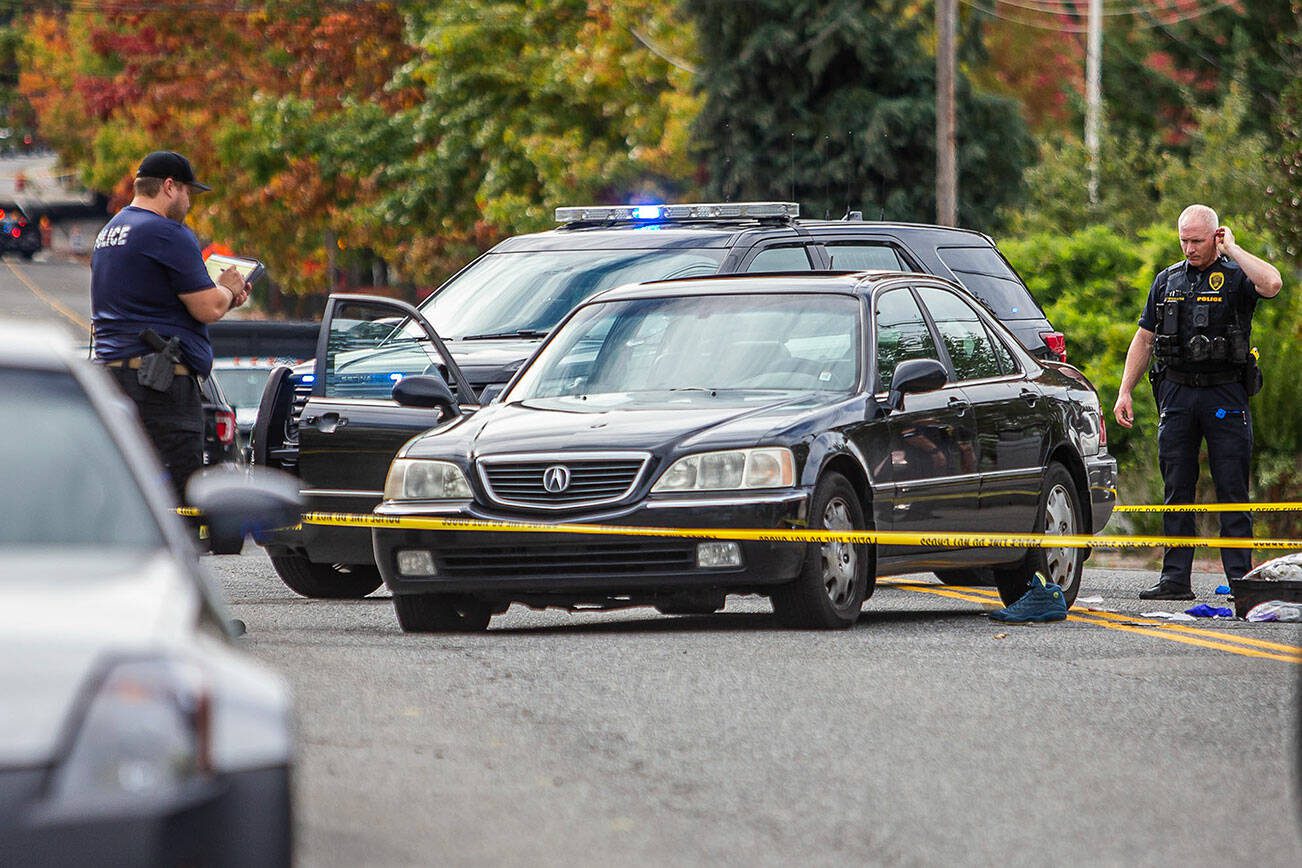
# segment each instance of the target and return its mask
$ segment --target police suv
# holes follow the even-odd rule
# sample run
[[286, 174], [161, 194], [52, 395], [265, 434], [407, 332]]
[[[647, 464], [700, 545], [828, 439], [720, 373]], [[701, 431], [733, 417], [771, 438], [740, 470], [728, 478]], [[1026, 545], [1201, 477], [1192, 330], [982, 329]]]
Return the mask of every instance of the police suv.
[[[412, 375], [439, 373], [462, 409], [490, 402], [569, 311], [598, 292], [623, 284], [721, 274], [880, 270], [934, 274], [951, 279], [967, 289], [1034, 356], [1053, 361], [1066, 360], [1065, 343], [991, 239], [979, 232], [939, 226], [863, 221], [856, 213], [841, 221], [801, 220], [795, 203], [743, 203], [567, 207], [556, 209], [558, 229], [506, 239], [462, 269], [417, 308], [393, 299], [353, 295], [332, 295], [325, 311], [314, 364], [276, 369], [267, 380], [252, 438], [252, 462], [297, 473], [310, 511], [370, 513], [380, 501], [389, 464], [404, 442], [441, 422], [437, 396], [401, 382]], [[369, 528], [308, 525], [260, 538], [281, 578], [295, 591], [311, 598], [363, 597], [380, 586]]]

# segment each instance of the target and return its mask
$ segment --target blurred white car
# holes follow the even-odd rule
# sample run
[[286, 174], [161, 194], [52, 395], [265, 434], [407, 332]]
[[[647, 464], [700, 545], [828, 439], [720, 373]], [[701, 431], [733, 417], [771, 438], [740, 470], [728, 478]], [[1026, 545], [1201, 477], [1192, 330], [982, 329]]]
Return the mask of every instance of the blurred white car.
[[[282, 679], [235, 648], [228, 615], [171, 502], [161, 469], [127, 404], [102, 370], [58, 350], [59, 333], [0, 326], [0, 864], [290, 864], [292, 853], [291, 775], [294, 747], [290, 695]], [[206, 510], [216, 549], [231, 549], [247, 527], [293, 519], [294, 503], [282, 490], [234, 472], [218, 471], [192, 485], [192, 498]]]

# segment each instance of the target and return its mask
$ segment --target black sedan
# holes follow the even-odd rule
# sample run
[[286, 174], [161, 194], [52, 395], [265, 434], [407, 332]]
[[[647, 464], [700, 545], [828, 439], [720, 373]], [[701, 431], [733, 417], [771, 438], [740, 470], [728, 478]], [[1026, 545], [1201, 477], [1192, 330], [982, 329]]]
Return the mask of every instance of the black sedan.
[[[1066, 364], [1036, 360], [961, 287], [938, 278], [898, 273], [706, 278], [645, 284], [606, 291], [576, 309], [508, 386], [500, 401], [454, 419], [407, 443], [392, 464], [378, 513], [680, 527], [737, 527], [1090, 533], [1107, 523], [1114, 497], [1116, 461], [1107, 454], [1097, 393], [1082, 374]], [[1044, 571], [1074, 600], [1087, 551], [1076, 549], [945, 548], [433, 530], [374, 529], [375, 557], [405, 631], [481, 630], [511, 603], [560, 607], [653, 605], [667, 612], [714, 612], [730, 592], [767, 595], [781, 621], [802, 628], [851, 626], [880, 574], [991, 568], [1006, 602], [1022, 595], [1035, 571]], [[410, 377], [393, 394], [401, 402], [431, 401], [456, 414], [449, 392], [436, 377]]]

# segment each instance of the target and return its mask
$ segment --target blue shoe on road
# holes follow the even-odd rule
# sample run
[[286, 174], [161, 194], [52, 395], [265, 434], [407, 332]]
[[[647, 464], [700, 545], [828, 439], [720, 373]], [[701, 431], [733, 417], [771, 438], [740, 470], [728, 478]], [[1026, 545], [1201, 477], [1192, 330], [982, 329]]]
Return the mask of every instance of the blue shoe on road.
[[1048, 581], [1043, 575], [1037, 573], [1027, 593], [1010, 606], [990, 613], [990, 619], [1006, 623], [1040, 623], [1066, 620], [1068, 607], [1061, 587]]

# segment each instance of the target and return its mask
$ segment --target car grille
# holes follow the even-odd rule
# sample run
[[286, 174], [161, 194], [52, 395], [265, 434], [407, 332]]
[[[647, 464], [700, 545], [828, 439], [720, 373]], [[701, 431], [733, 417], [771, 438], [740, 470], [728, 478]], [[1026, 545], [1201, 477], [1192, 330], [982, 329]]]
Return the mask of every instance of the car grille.
[[436, 550], [437, 566], [440, 575], [473, 578], [537, 576], [551, 578], [562, 576], [630, 576], [654, 574], [677, 574], [696, 571], [696, 546], [694, 542], [677, 541], [636, 540], [625, 542], [602, 542], [544, 545], [489, 546]]
[[[491, 498], [499, 504], [546, 509], [561, 509], [615, 502], [626, 496], [636, 484], [649, 457], [643, 453], [615, 453], [559, 456], [518, 456], [507, 458], [481, 459], [478, 466], [486, 489]], [[568, 475], [568, 482], [561, 491], [548, 490], [545, 477], [549, 469], [562, 466]]]

